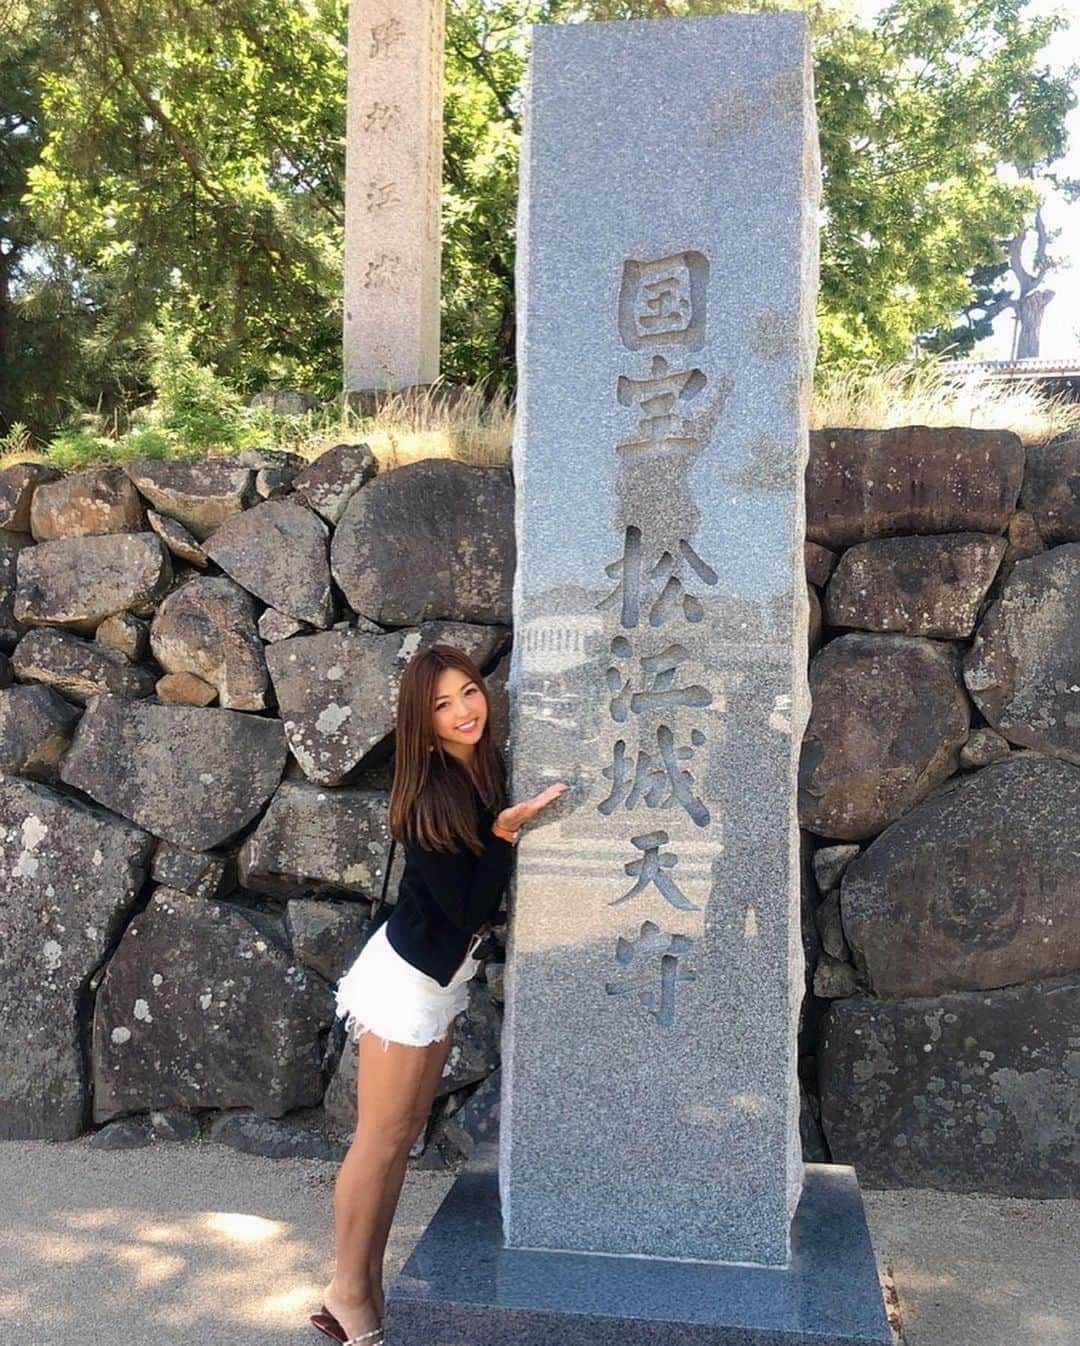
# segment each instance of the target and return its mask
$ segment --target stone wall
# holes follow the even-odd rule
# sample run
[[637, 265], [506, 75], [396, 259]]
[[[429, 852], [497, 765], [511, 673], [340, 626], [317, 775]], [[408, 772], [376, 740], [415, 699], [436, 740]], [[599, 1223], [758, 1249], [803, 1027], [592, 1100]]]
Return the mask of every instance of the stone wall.
[[[0, 882], [0, 1137], [67, 1139], [98, 1127], [95, 1143], [117, 1145], [200, 1134], [272, 1153], [339, 1154], [355, 1121], [356, 1060], [333, 1013], [333, 985], [351, 960], [385, 868], [393, 720], [400, 672], [419, 647], [443, 640], [468, 650], [489, 679], [495, 737], [508, 750], [506, 687], [514, 555], [512, 473], [429, 460], [380, 475], [367, 447], [341, 445], [310, 466], [288, 454], [261, 452], [199, 463], [143, 462], [63, 476], [35, 464], [0, 472]], [[445, 1073], [435, 1115], [440, 1143], [426, 1163], [469, 1147], [498, 1093], [501, 968], [470, 985], [470, 1007]]]
[[916, 1185], [1057, 1197], [1080, 1190], [1080, 440], [1027, 450], [1009, 433], [909, 428], [886, 432], [829, 431], [815, 435], [807, 475], [807, 567], [815, 626], [809, 675], [813, 706], [803, 745], [799, 793], [811, 922], [804, 931], [812, 979], [804, 1016], [804, 1069], [819, 1130], [807, 1126], [808, 1145], [856, 1168], [868, 1186]]
[[[66, 1139], [96, 1128], [95, 1142], [120, 1144], [199, 1134], [272, 1153], [338, 1153], [354, 1122], [355, 1056], [333, 1016], [332, 985], [351, 959], [386, 859], [385, 811], [398, 674], [421, 645], [444, 639], [470, 650], [489, 679], [497, 739], [507, 749], [506, 675], [514, 562], [512, 473], [433, 459], [381, 474], [363, 446], [338, 446], [313, 465], [269, 451], [195, 464], [140, 463], [64, 476], [31, 464], [0, 472], [0, 830], [0, 1136]], [[886, 432], [832, 431], [815, 434], [806, 479], [813, 713], [805, 738], [801, 787], [807, 989], [800, 1032], [806, 1157], [856, 1164], [862, 1182], [1055, 1195], [1080, 1190], [1080, 826], [1080, 441], [1027, 450], [1011, 434], [912, 428]], [[464, 1154], [496, 1124], [503, 968], [494, 960], [476, 983], [416, 1164], [439, 1164]]]

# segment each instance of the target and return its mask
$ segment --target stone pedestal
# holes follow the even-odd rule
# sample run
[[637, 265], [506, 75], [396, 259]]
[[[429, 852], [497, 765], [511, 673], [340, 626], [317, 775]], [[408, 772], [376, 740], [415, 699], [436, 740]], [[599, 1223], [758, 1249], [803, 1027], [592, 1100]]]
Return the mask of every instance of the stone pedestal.
[[804, 1188], [791, 1230], [792, 1259], [787, 1269], [507, 1248], [503, 1242], [497, 1190], [495, 1146], [484, 1146], [459, 1178], [390, 1290], [385, 1319], [386, 1341], [405, 1346], [615, 1346], [890, 1346], [891, 1340], [854, 1169], [843, 1166], [807, 1164]]
[[431, 383], [438, 377], [440, 315], [440, 213], [442, 133], [443, 0], [354, 0], [350, 8], [347, 123], [344, 336], [345, 391], [383, 393]]
[[476, 1342], [833, 1344], [890, 1340], [853, 1172], [815, 1171], [804, 1186], [796, 1060], [802, 986], [796, 782], [800, 740], [808, 718], [804, 484], [817, 277], [818, 162], [807, 21], [801, 13], [535, 28], [518, 225], [519, 391], [515, 446], [517, 556], [510, 694], [514, 801], [562, 779], [572, 788], [524, 831], [519, 847], [508, 948], [497, 1197], [490, 1168], [462, 1177], [392, 1290], [386, 1335], [402, 1346]]

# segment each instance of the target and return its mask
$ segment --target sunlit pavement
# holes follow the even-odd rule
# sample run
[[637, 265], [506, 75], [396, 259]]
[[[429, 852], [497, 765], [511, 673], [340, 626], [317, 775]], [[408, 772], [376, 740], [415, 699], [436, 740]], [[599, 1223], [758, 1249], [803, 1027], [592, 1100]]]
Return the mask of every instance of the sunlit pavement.
[[[307, 1321], [331, 1272], [333, 1165], [302, 1160], [267, 1160], [214, 1144], [158, 1144], [130, 1151], [96, 1151], [83, 1138], [72, 1143], [0, 1142], [0, 1340], [7, 1346], [267, 1346], [324, 1341]], [[884, 1279], [888, 1268], [897, 1287], [907, 1346], [1074, 1346], [1080, 1333], [1080, 1201], [1035, 1202], [910, 1190], [865, 1193], [874, 1246]], [[450, 1186], [453, 1175], [437, 1171], [410, 1171], [386, 1261], [389, 1284]]]

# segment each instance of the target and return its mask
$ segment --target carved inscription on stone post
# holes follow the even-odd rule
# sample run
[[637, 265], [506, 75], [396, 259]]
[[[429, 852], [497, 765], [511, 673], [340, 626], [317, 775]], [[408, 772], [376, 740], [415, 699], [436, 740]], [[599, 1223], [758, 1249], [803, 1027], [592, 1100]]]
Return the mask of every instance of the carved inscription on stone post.
[[[631, 903], [663, 920], [664, 904], [683, 912], [703, 910], [680, 886], [679, 852], [663, 822], [670, 810], [679, 810], [699, 829], [713, 821], [694, 775], [707, 747], [707, 731], [698, 712], [714, 703], [713, 689], [686, 679], [683, 669], [705, 654], [696, 648], [694, 628], [705, 612], [698, 592], [717, 586], [718, 574], [686, 539], [625, 521], [622, 553], [604, 568], [614, 587], [595, 607], [618, 612], [619, 632], [610, 638], [607, 676], [609, 718], [623, 730], [614, 743], [611, 763], [600, 772], [612, 789], [596, 806], [638, 854], [622, 866], [634, 884], [607, 905]], [[631, 258], [623, 263], [616, 329], [627, 354], [628, 372], [617, 378], [617, 402], [634, 412], [629, 434], [614, 447], [623, 457], [620, 471], [631, 476], [639, 464], [673, 455], [690, 458], [701, 451], [733, 385], [728, 378], [715, 379], [717, 392], [706, 400], [711, 377], [684, 356], [706, 343], [709, 261], [703, 252], [693, 249], [658, 258]], [[619, 938], [612, 953], [620, 974], [603, 985], [608, 996], [632, 990], [662, 1029], [675, 1025], [679, 986], [695, 979], [690, 965], [695, 937], [645, 921]], [[625, 498], [641, 497], [629, 488]]]
[[442, 0], [354, 0], [351, 4], [346, 172], [345, 384], [349, 390], [388, 390], [432, 382], [438, 376], [443, 12]]

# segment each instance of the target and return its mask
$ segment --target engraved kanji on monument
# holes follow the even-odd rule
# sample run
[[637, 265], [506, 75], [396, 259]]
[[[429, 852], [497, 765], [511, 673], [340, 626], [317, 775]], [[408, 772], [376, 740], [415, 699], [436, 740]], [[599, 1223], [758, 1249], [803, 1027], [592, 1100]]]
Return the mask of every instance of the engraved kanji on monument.
[[433, 382], [438, 377], [440, 321], [440, 217], [442, 129], [443, 0], [353, 0], [350, 9], [347, 122], [344, 335], [345, 389], [387, 391]]
[[[512, 690], [515, 799], [561, 777], [575, 788], [519, 845], [507, 988], [500, 1185], [506, 1246], [784, 1266], [802, 1185], [796, 1033], [803, 988], [795, 784], [799, 743], [808, 713], [802, 490], [814, 338], [818, 177], [814, 116], [802, 18], [766, 23], [743, 19], [538, 29], [535, 35], [519, 248], [519, 293], [524, 303], [515, 478], [526, 485], [519, 509]], [[577, 655], [554, 672], [534, 633], [560, 623], [589, 623]]]

